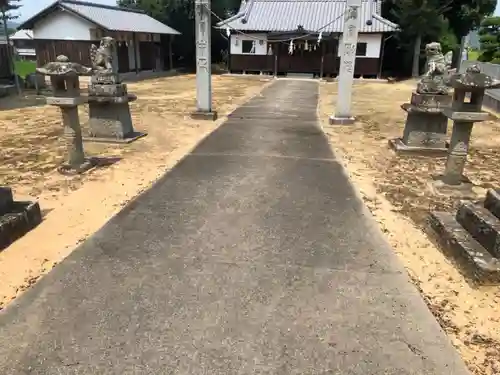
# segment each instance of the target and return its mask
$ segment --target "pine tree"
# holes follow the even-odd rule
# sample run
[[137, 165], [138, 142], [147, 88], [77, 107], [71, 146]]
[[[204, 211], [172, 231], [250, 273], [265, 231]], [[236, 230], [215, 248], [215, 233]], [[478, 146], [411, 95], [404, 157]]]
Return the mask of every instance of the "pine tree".
[[479, 30], [480, 40], [480, 45], [481, 53], [478, 59], [483, 62], [490, 62], [496, 64], [500, 64], [500, 17], [491, 17], [484, 19]]
[[0, 34], [4, 34], [6, 29], [8, 28], [8, 21], [15, 19], [20, 17], [14, 12], [21, 7], [20, 0], [0, 0], [0, 19], [1, 23], [0, 28]]

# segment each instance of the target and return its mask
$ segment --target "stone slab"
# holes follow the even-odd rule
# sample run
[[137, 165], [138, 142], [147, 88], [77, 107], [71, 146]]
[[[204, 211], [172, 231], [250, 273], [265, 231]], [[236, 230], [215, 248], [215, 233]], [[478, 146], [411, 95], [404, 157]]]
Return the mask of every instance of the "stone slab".
[[461, 224], [463, 228], [467, 230], [472, 236], [476, 240], [496, 258], [500, 258], [500, 220], [494, 215], [480, 204], [476, 204], [470, 201], [461, 202], [457, 211], [456, 218], [457, 222]]
[[128, 95], [114, 97], [112, 96], [89, 96], [88, 99], [88, 103], [103, 103], [120, 104], [132, 102], [136, 100], [137, 100], [137, 96], [133, 94], [126, 94]]
[[443, 114], [450, 119], [454, 121], [468, 121], [477, 122], [489, 120], [491, 115], [487, 112], [483, 111], [479, 112], [461, 112], [455, 111], [450, 108], [446, 108], [443, 110]]
[[128, 92], [126, 84], [90, 84], [88, 91], [88, 95], [91, 96], [106, 96], [104, 97], [126, 96]]
[[416, 92], [412, 92], [410, 103], [418, 107], [424, 107], [431, 108], [442, 109], [451, 105], [452, 97], [451, 95], [427, 94], [421, 94]]
[[446, 156], [448, 152], [448, 148], [427, 147], [421, 146], [409, 146], [404, 144], [401, 138], [395, 138], [388, 141], [390, 147], [396, 152], [400, 154], [404, 154], [424, 156], [434, 156], [432, 157]]
[[484, 207], [488, 210], [494, 215], [498, 218], [500, 219], [500, 192], [497, 190], [493, 189], [489, 189], [487, 192], [486, 197], [484, 201]]
[[8, 212], [0, 216], [0, 251], [4, 249], [38, 225], [42, 220], [41, 211], [38, 202], [13, 202]]
[[423, 113], [430, 114], [441, 115], [443, 111], [443, 108], [439, 108], [429, 107], [419, 106], [409, 103], [403, 103], [400, 107], [408, 113]]
[[351, 125], [355, 123], [355, 118], [353, 117], [342, 118], [340, 117], [331, 116], [330, 118], [329, 116], [329, 124], [332, 125]]
[[120, 77], [118, 73], [98, 73], [91, 76], [91, 84], [119, 84], [120, 82]]
[[123, 138], [103, 137], [96, 137], [90, 136], [88, 135], [83, 137], [83, 141], [88, 142], [102, 143], [119, 144], [128, 144], [148, 135], [148, 133], [144, 132], [134, 132], [127, 135], [127, 136]]
[[445, 212], [432, 212], [429, 217], [429, 221], [430, 227], [434, 232], [445, 253], [452, 256], [458, 263], [465, 274], [481, 284], [500, 284], [500, 261], [495, 258], [458, 223], [452, 214]]
[[195, 120], [205, 120], [214, 121], [216, 120], [218, 116], [216, 111], [209, 112], [201, 111], [196, 111], [191, 113], [190, 117]]
[[64, 107], [64, 106], [71, 107], [76, 106], [87, 103], [87, 97], [83, 96], [79, 96], [81, 97], [47, 97], [45, 102], [49, 105], [59, 106]]
[[413, 147], [420, 147], [441, 149], [446, 148], [448, 119], [439, 112], [434, 112], [422, 111], [419, 107], [417, 111], [409, 111], [405, 123], [402, 139], [403, 144]]

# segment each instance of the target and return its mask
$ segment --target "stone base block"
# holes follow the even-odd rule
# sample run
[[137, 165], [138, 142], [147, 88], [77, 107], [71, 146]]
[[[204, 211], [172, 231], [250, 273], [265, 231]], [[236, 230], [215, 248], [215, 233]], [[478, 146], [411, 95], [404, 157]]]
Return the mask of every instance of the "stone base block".
[[0, 216], [0, 251], [4, 249], [18, 239], [23, 236], [38, 225], [42, 220], [42, 214], [38, 203], [34, 202], [12, 202], [9, 206], [7, 211]]
[[216, 111], [207, 112], [205, 111], [196, 111], [191, 113], [191, 118], [197, 120], [207, 120], [214, 121], [216, 120], [218, 116]]
[[113, 140], [121, 140], [129, 138], [134, 138], [134, 130], [128, 102], [89, 102], [89, 124], [88, 122], [89, 132], [87, 138], [99, 138]]
[[489, 189], [487, 192], [486, 197], [484, 203], [484, 207], [488, 210], [494, 215], [498, 218], [500, 219], [500, 190]]
[[468, 201], [462, 201], [459, 206], [456, 216], [457, 222], [476, 240], [491, 254], [496, 258], [500, 258], [500, 220], [481, 204]]
[[390, 139], [388, 143], [390, 146], [396, 153], [404, 155], [405, 154], [411, 155], [426, 156], [433, 156], [437, 157], [442, 156], [446, 156], [448, 152], [448, 147], [441, 148], [433, 147], [426, 147], [425, 145], [419, 146], [409, 146], [404, 144], [401, 138], [396, 138], [394, 139]]
[[433, 176], [433, 181], [430, 182], [429, 187], [431, 191], [434, 195], [441, 196], [449, 196], [464, 199], [476, 199], [477, 196], [473, 189], [473, 185], [467, 177], [463, 176], [462, 180], [460, 184], [452, 185], [446, 183], [443, 176], [439, 175], [440, 176]]
[[0, 185], [0, 215], [1, 215], [7, 212], [13, 203], [13, 194], [11, 188], [5, 187], [1, 187]]
[[148, 135], [148, 133], [138, 132], [133, 132], [128, 134], [123, 138], [117, 138], [105, 137], [107, 138], [102, 137], [86, 136], [83, 137], [83, 141], [90, 142], [102, 143], [123, 144], [128, 144]]
[[500, 284], [500, 260], [494, 257], [461, 226], [456, 220], [454, 215], [444, 212], [431, 212], [429, 219], [430, 227], [433, 231], [444, 251], [456, 260], [465, 274], [477, 282], [483, 284]]
[[355, 123], [355, 118], [353, 117], [340, 117], [330, 116], [329, 119], [329, 124], [332, 125], [351, 125]]
[[446, 149], [447, 133], [446, 135], [448, 121], [446, 117], [439, 112], [412, 111], [408, 111], [408, 113], [403, 134], [402, 141], [406, 146], [442, 149]]
[[85, 162], [77, 167], [72, 166], [67, 164], [62, 164], [62, 165], [58, 167], [58, 172], [63, 175], [70, 176], [72, 176], [82, 174], [89, 171], [94, 168], [97, 164], [97, 160], [92, 158], [87, 158]]

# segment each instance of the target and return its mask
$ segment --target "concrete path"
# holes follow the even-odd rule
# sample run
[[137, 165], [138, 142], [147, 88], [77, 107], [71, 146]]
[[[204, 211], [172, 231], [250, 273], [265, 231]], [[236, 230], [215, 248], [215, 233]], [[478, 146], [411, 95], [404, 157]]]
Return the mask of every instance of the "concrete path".
[[111, 374], [115, 375], [138, 374], [224, 375], [229, 374], [361, 374], [440, 374], [467, 375], [461, 360], [427, 309], [349, 183], [316, 121], [317, 82], [287, 80], [274, 83], [259, 97], [237, 110], [229, 121], [194, 150], [175, 169], [112, 220], [16, 302], [0, 314], [0, 374]]

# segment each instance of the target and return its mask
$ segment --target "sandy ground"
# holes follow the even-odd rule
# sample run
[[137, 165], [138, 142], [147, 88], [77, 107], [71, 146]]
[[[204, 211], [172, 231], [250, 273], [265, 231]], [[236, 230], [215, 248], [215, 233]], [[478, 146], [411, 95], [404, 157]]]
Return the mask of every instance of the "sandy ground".
[[[334, 110], [334, 104], [337, 87], [335, 83], [323, 83], [321, 87], [320, 114], [324, 128], [336, 153], [342, 157], [351, 177], [390, 243], [404, 264], [411, 278], [441, 325], [462, 355], [472, 374], [500, 374], [500, 287], [490, 286], [476, 287], [461, 274], [450, 260], [445, 257], [423, 230], [429, 210], [443, 210], [454, 212], [459, 199], [438, 197], [431, 194], [428, 184], [431, 175], [442, 170], [445, 158], [397, 157], [388, 146], [388, 139], [402, 136], [406, 113], [399, 107], [403, 103], [409, 101], [415, 82], [408, 81], [394, 84], [370, 82], [356, 82], [353, 95], [353, 109], [358, 122], [353, 126], [328, 126], [328, 117]], [[466, 170], [467, 175], [475, 185], [474, 189], [478, 199], [484, 198], [486, 188], [500, 185], [500, 175], [497, 170], [500, 163], [500, 122], [489, 121], [473, 127], [472, 148]]]
[[[128, 85], [129, 90], [140, 98], [130, 106], [136, 131], [148, 131], [148, 136], [128, 145], [114, 145], [85, 142], [84, 147], [87, 155], [106, 158], [111, 165], [95, 169], [81, 176], [71, 177], [61, 176], [55, 169], [63, 161], [64, 149], [60, 136], [62, 132], [61, 118], [57, 108], [44, 106], [8, 109], [12, 103], [0, 102], [0, 134], [0, 185], [12, 186], [16, 200], [34, 199], [39, 201], [44, 217], [43, 222], [35, 229], [0, 253], [0, 309], [35, 282], [40, 277], [69, 254], [75, 246], [100, 228], [129, 201], [147, 188], [173, 166], [201, 140], [224, 121], [224, 116], [251, 97], [258, 94], [267, 83], [265, 79], [213, 76], [213, 105], [219, 114], [219, 121], [196, 121], [189, 118], [189, 114], [195, 107], [195, 81], [193, 75], [188, 75], [150, 80]], [[83, 125], [88, 118], [87, 108], [82, 106], [80, 117]]]

